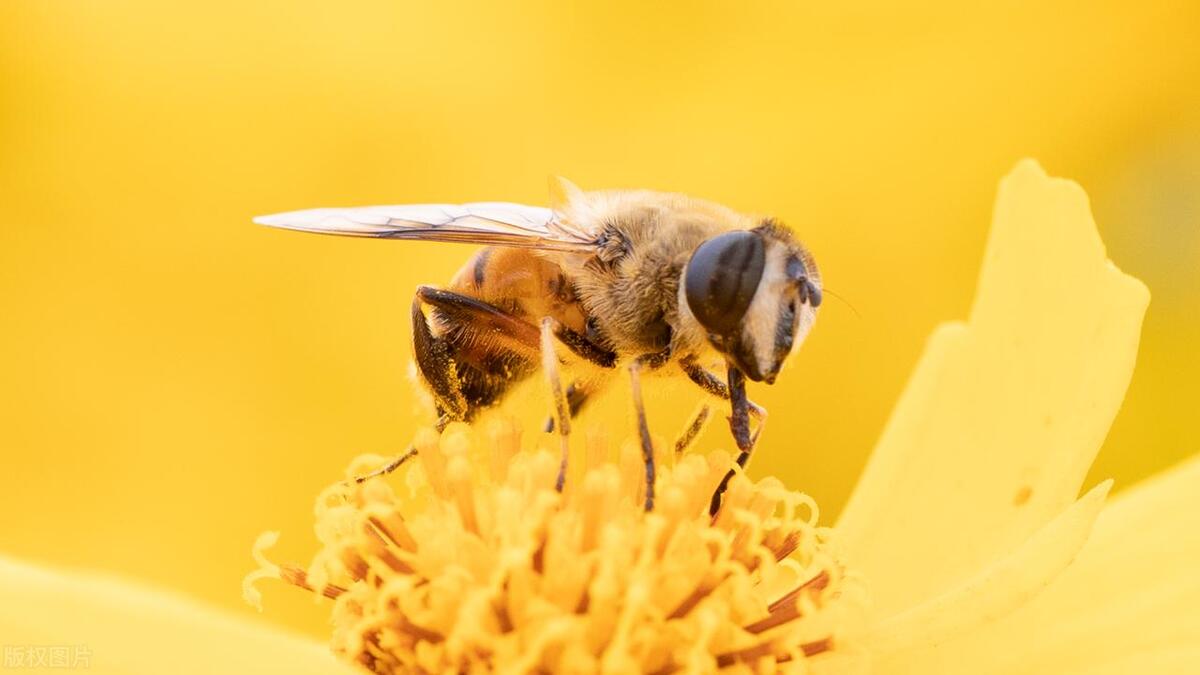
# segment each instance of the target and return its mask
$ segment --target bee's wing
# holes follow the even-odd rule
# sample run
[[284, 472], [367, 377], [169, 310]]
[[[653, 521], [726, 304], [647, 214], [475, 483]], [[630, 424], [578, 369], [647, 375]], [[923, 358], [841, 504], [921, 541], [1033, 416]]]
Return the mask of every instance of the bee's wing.
[[430, 204], [313, 209], [256, 217], [253, 222], [279, 228], [329, 234], [389, 239], [441, 241], [574, 252], [590, 252], [596, 248], [596, 237], [585, 229], [566, 223], [550, 209], [503, 202], [481, 202], [459, 205]]

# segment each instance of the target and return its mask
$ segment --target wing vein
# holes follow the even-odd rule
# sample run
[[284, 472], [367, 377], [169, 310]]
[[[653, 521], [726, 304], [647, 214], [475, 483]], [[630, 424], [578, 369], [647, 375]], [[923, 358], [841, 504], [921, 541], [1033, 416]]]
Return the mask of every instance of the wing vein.
[[460, 205], [426, 204], [314, 209], [282, 213], [254, 218], [255, 222], [273, 227], [325, 234], [386, 239], [438, 241], [490, 245], [570, 252], [590, 252], [596, 249], [596, 236], [585, 228], [563, 221], [550, 209], [503, 202], [480, 202]]

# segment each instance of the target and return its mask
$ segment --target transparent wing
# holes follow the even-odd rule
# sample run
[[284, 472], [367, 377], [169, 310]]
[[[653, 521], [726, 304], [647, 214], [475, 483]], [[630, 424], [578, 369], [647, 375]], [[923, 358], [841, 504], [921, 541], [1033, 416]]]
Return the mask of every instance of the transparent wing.
[[584, 229], [561, 221], [551, 209], [504, 202], [481, 202], [459, 205], [430, 204], [313, 209], [256, 217], [253, 222], [273, 227], [327, 234], [390, 239], [439, 241], [575, 252], [588, 252], [596, 249], [595, 236]]

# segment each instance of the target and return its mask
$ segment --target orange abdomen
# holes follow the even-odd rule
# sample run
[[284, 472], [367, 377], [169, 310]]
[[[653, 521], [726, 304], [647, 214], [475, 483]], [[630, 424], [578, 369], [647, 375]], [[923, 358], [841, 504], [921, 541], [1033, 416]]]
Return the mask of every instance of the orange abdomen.
[[[475, 254], [452, 279], [446, 290], [483, 301], [536, 328], [543, 317], [550, 317], [578, 332], [585, 331], [586, 320], [571, 282], [552, 260], [523, 249], [488, 247]], [[434, 333], [446, 343], [467, 409], [468, 420], [480, 409], [498, 402], [511, 387], [537, 370], [539, 363], [534, 344], [531, 350], [515, 351], [498, 339], [491, 326], [470, 324], [434, 308], [429, 312]]]

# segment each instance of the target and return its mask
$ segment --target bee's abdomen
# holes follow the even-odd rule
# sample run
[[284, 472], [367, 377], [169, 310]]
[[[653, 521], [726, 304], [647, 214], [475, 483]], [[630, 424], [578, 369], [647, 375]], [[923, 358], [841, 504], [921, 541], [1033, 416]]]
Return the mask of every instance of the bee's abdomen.
[[[540, 366], [538, 326], [543, 317], [552, 317], [558, 324], [579, 332], [585, 331], [585, 318], [571, 282], [557, 263], [526, 250], [489, 247], [481, 250], [462, 267], [445, 290], [427, 289], [418, 292], [429, 306], [428, 323], [420, 325], [445, 356], [439, 364], [417, 355], [421, 376], [438, 401], [439, 412], [470, 419], [483, 408], [499, 403], [513, 386], [533, 374]], [[424, 315], [413, 320], [425, 321]]]

